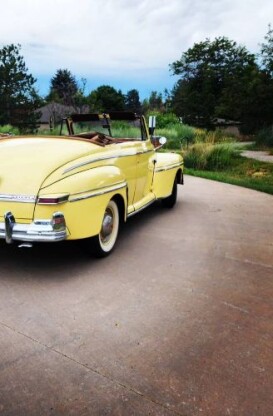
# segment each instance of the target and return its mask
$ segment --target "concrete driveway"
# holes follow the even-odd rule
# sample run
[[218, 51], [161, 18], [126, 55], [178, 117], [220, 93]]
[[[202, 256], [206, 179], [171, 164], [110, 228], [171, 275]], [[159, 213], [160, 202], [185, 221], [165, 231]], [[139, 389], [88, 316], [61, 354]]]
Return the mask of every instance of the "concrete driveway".
[[246, 150], [241, 153], [241, 156], [252, 159], [258, 160], [264, 162], [273, 163], [273, 155], [270, 155], [270, 153], [266, 151], [252, 151]]
[[178, 205], [169, 212], [157, 205], [130, 220], [122, 232], [115, 253], [105, 260], [87, 259], [75, 243], [43, 246], [21, 250], [0, 243], [0, 415], [25, 416], [56, 415], [147, 415], [272, 416], [273, 409], [273, 197], [262, 193], [198, 178], [187, 177], [185, 186], [179, 188]]

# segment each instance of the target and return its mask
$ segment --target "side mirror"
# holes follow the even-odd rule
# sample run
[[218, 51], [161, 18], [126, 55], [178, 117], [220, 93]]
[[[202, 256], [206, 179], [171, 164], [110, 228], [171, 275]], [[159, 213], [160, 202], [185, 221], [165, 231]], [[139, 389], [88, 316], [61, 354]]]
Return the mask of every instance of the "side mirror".
[[155, 150], [157, 150], [164, 146], [167, 142], [167, 141], [166, 137], [162, 136], [152, 136], [151, 139], [153, 144], [155, 148]]
[[153, 136], [156, 125], [156, 116], [149, 116], [149, 133], [152, 137]]

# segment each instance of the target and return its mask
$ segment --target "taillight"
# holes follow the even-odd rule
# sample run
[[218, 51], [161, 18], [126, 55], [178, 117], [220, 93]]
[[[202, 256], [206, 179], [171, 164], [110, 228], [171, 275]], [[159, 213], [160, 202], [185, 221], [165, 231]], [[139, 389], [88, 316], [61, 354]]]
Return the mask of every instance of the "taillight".
[[51, 205], [55, 205], [63, 203], [67, 201], [68, 201], [69, 195], [70, 194], [65, 194], [61, 195], [43, 196], [38, 197], [37, 202], [38, 204]]

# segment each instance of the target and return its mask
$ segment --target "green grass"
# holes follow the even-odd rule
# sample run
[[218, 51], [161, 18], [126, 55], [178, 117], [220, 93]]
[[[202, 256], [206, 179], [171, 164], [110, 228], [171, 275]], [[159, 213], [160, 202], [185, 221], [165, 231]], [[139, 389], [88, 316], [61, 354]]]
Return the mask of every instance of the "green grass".
[[239, 151], [236, 147], [228, 143], [213, 144], [209, 143], [196, 143], [191, 146], [183, 152], [184, 154], [185, 165], [190, 168], [201, 170], [206, 170], [217, 171], [225, 169], [231, 166], [233, 162]]
[[273, 164], [261, 162], [237, 156], [234, 160], [232, 164], [228, 169], [220, 171], [208, 171], [189, 168], [185, 168], [185, 173], [191, 175], [236, 185], [252, 189], [273, 195]]
[[273, 195], [273, 164], [268, 163], [245, 158], [240, 156], [241, 148], [233, 143], [224, 143], [212, 144], [207, 142], [193, 144], [187, 149], [183, 151], [186, 172], [191, 175], [228, 183], [245, 187], [268, 193]]

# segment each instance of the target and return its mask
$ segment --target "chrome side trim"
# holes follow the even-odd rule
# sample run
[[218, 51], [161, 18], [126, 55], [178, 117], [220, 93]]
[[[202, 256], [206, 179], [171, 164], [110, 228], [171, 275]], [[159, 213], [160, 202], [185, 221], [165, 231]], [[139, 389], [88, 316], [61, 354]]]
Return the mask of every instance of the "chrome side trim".
[[155, 153], [155, 150], [154, 149], [150, 149], [152, 150], [137, 152], [136, 154], [138, 155], [140, 154], [153, 153], [151, 152]]
[[[127, 183], [125, 182], [121, 182], [121, 183], [110, 186], [105, 187], [98, 189], [97, 189], [90, 191], [84, 191], [79, 194], [75, 194], [75, 195], [80, 195], [75, 197], [72, 196], [69, 200], [69, 202], [74, 202], [86, 199], [92, 198], [96, 196], [100, 196], [123, 188], [127, 186]], [[84, 195], [81, 194], [85, 193], [84, 194]]]
[[182, 162], [178, 163], [176, 163], [172, 165], [168, 165], [163, 167], [156, 168], [155, 171], [156, 172], [160, 172], [176, 168], [177, 167], [183, 166], [184, 163]]
[[141, 154], [149, 153], [154, 152], [153, 148], [152, 150], [136, 152], [137, 151], [131, 152], [129, 152], [125, 154], [114, 154], [110, 156], [106, 156], [95, 159], [80, 163], [76, 165], [70, 167], [64, 170], [62, 174], [64, 175], [65, 174], [74, 170], [82, 167], [87, 165], [102, 161], [107, 160], [118, 158], [120, 158], [134, 156]]
[[135, 210], [129, 214], [128, 213], [127, 218], [129, 218], [140, 212], [155, 202], [156, 198], [154, 198], [154, 199], [150, 201], [146, 204], [140, 208], [136, 210]]
[[99, 158], [95, 159], [80, 163], [64, 170], [63, 175], [74, 170], [87, 165], [98, 162], [111, 159], [119, 158], [121, 157], [134, 156], [138, 153], [135, 152], [133, 153], [129, 153], [121, 155], [116, 155], [106, 156]]
[[0, 194], [0, 201], [11, 202], [31, 203], [35, 203], [36, 201], [36, 196], [32, 195], [25, 195], [7, 194]]

